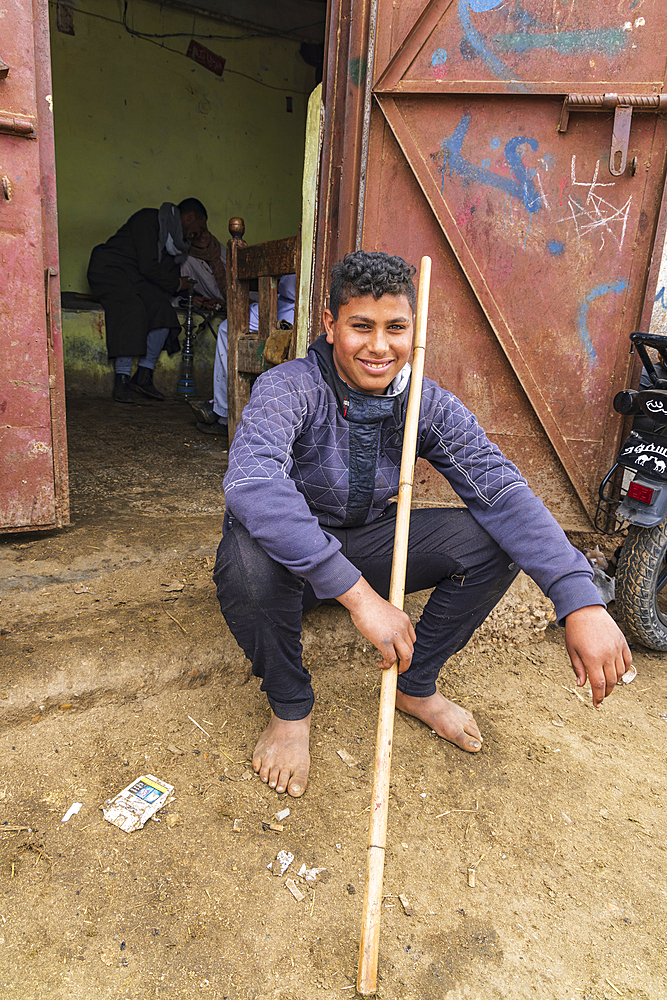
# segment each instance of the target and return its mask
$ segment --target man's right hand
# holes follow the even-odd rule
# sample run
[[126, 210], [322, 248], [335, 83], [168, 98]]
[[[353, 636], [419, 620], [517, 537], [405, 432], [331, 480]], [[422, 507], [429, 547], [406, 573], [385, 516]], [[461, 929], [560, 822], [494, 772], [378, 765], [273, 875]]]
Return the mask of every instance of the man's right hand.
[[410, 618], [405, 612], [391, 604], [375, 592], [362, 576], [349, 590], [338, 596], [337, 600], [349, 610], [355, 627], [376, 647], [382, 656], [382, 660], [379, 664], [380, 669], [388, 669], [397, 659], [399, 663], [399, 673], [405, 672], [410, 665], [416, 636]]

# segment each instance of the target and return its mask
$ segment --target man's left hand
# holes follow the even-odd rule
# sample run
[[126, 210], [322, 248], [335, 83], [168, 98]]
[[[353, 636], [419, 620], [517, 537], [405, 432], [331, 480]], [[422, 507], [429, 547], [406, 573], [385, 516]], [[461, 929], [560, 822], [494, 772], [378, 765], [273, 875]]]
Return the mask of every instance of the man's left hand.
[[603, 607], [598, 605], [591, 605], [572, 612], [565, 618], [565, 633], [566, 645], [579, 686], [584, 686], [587, 676], [590, 681], [594, 706], [599, 706], [632, 664], [632, 656], [626, 640], [619, 628]]

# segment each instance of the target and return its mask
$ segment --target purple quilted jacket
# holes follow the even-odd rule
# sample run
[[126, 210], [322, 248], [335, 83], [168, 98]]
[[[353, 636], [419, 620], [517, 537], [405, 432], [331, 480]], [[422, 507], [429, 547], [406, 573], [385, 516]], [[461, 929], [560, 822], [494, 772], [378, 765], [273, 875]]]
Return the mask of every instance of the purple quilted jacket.
[[[224, 483], [228, 520], [238, 519], [270, 556], [310, 583], [320, 599], [338, 596], [355, 583], [361, 574], [340, 551], [340, 543], [325, 529], [371, 522], [381, 514], [398, 491], [404, 415], [410, 371], [407, 365], [382, 397], [355, 392], [337, 376], [330, 347], [322, 335], [310, 349], [307, 358], [284, 363], [258, 377], [234, 438]], [[425, 379], [421, 399], [417, 453], [443, 474], [475, 518], [554, 603], [559, 620], [580, 607], [602, 603], [592, 580], [592, 569], [583, 555], [571, 546], [559, 525], [530, 489], [516, 467], [488, 439], [475, 418], [455, 396], [430, 379]]]

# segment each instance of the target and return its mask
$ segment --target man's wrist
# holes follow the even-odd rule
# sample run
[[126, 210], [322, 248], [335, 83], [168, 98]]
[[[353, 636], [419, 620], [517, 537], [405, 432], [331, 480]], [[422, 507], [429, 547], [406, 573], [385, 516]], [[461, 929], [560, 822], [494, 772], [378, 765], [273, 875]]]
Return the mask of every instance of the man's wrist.
[[337, 600], [350, 611], [354, 611], [367, 601], [370, 593], [375, 593], [361, 575], [354, 585], [343, 593], [337, 596]]
[[565, 616], [564, 621], [566, 622], [574, 616], [582, 617], [582, 612], [587, 614], [601, 612], [606, 615], [607, 613], [603, 604], [592, 604], [590, 605], [586, 605], [571, 611]]

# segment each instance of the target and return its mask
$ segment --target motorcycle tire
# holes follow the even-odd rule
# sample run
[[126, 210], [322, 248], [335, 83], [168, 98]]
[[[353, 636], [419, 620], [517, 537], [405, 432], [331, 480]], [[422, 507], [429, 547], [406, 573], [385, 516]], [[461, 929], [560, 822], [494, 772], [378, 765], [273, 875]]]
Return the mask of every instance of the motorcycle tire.
[[667, 652], [667, 520], [651, 528], [643, 528], [631, 525], [619, 556], [617, 566], [615, 595], [617, 615], [626, 634], [650, 649]]

